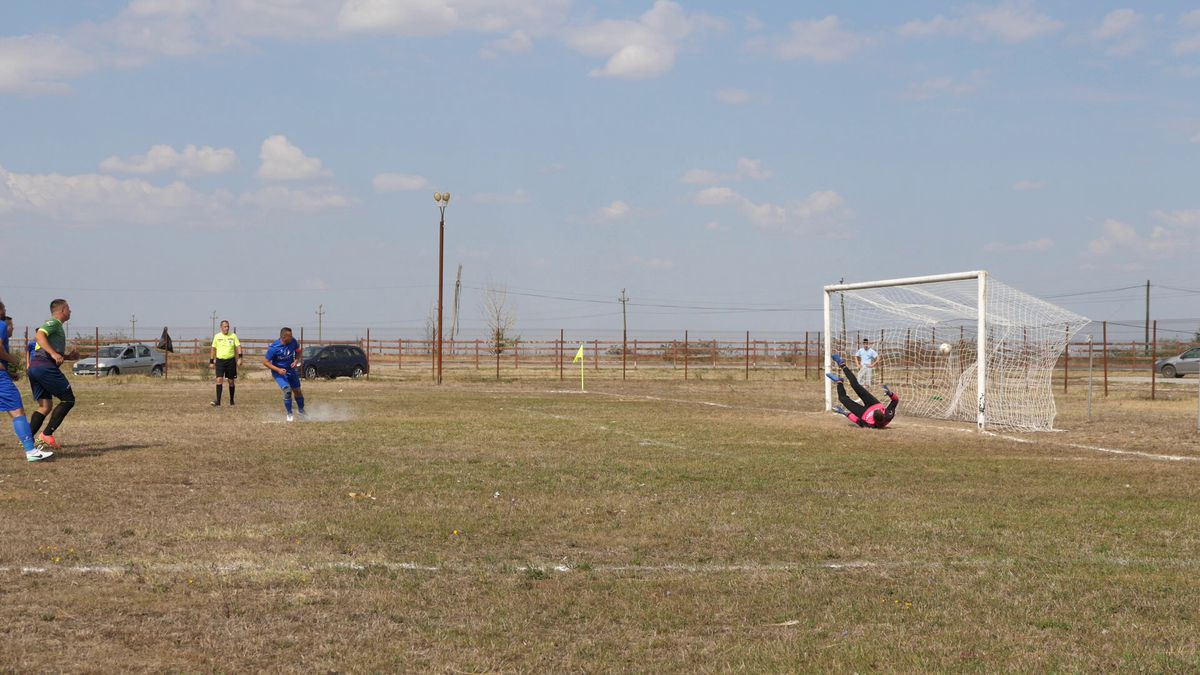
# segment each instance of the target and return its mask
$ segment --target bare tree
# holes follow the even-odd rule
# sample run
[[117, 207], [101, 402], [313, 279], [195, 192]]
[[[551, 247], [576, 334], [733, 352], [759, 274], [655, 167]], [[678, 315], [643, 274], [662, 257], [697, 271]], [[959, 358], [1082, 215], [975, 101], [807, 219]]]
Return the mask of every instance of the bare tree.
[[489, 337], [492, 341], [493, 353], [498, 354], [502, 353], [512, 340], [520, 338], [511, 334], [515, 324], [515, 315], [512, 309], [508, 304], [507, 287], [502, 285], [488, 283], [484, 290], [481, 308], [482, 315], [489, 330]]
[[430, 308], [426, 317], [424, 333], [425, 338], [432, 346], [437, 338], [437, 321], [436, 304], [431, 303]]

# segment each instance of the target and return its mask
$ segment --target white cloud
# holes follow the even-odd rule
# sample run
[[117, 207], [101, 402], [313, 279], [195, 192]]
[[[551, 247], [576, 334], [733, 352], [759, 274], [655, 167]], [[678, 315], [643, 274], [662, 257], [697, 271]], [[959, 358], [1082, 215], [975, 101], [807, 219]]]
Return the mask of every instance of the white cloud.
[[445, 33], [455, 28], [459, 21], [458, 13], [443, 0], [349, 0], [342, 5], [337, 17], [337, 27], [344, 31], [383, 32], [405, 35], [436, 35]]
[[1016, 43], [1051, 34], [1060, 30], [1064, 23], [1038, 11], [1032, 0], [1007, 0], [994, 6], [972, 5], [960, 10], [949, 18], [940, 14], [929, 20], [916, 20], [905, 23], [899, 29], [900, 35], [908, 37], [924, 37], [940, 35], [965, 36], [981, 40], [997, 40], [1008, 43]]
[[986, 252], [1010, 253], [1030, 253], [1043, 252], [1052, 248], [1054, 243], [1051, 239], [1045, 238], [1019, 242], [992, 242], [983, 247]]
[[694, 197], [695, 203], [702, 206], [719, 206], [742, 203], [744, 199], [740, 194], [728, 187], [711, 187], [698, 192]]
[[675, 266], [675, 262], [669, 259], [655, 257], [647, 259], [642, 258], [638, 256], [633, 256], [626, 259], [629, 266], [659, 271], [667, 271], [672, 270]]
[[790, 26], [791, 34], [776, 47], [776, 55], [783, 60], [806, 60], [818, 62], [832, 62], [845, 61], [868, 45], [871, 41], [865, 36], [842, 30], [840, 26], [840, 20], [835, 16], [828, 16], [822, 19], [814, 21], [795, 21]]
[[20, 36], [16, 37], [0, 37], [0, 92], [15, 92], [31, 94], [62, 93], [68, 90], [66, 81], [93, 70], [97, 66], [87, 54], [57, 36]]
[[112, 156], [102, 161], [99, 168], [106, 171], [123, 173], [146, 174], [174, 171], [184, 176], [224, 173], [234, 168], [237, 162], [236, 152], [228, 148], [199, 147], [189, 144], [181, 152], [168, 145], [153, 145], [146, 154], [124, 158]]
[[694, 168], [689, 170], [681, 177], [680, 182], [685, 184], [704, 185], [711, 185], [727, 180], [741, 181], [745, 180], [764, 181], [770, 179], [773, 174], [769, 169], [763, 168], [761, 161], [744, 157], [738, 159], [734, 173], [722, 175], [709, 170]]
[[1157, 219], [1172, 226], [1185, 228], [1192, 227], [1200, 228], [1200, 209], [1188, 210], [1164, 211], [1160, 210], [1154, 211], [1152, 215]]
[[827, 236], [837, 236], [825, 230], [838, 227], [851, 216], [842, 197], [835, 191], [822, 191], [811, 193], [801, 201], [783, 205], [767, 202], [757, 203], [727, 187], [711, 187], [696, 193], [693, 198], [695, 203], [702, 206], [737, 206], [752, 223], [766, 231], [785, 233], [811, 233], [819, 231]]
[[771, 171], [763, 168], [759, 160], [744, 158], [737, 159], [737, 166], [735, 176], [738, 179], [746, 179], [758, 181], [768, 180], [772, 175]]
[[929, 79], [911, 86], [905, 98], [918, 101], [928, 100], [944, 96], [961, 97], [971, 94], [978, 90], [983, 84], [983, 74], [978, 72], [972, 74], [967, 80], [957, 80], [947, 77]]
[[122, 179], [100, 174], [63, 175], [57, 174], [17, 174], [0, 167], [0, 224], [10, 219], [5, 216], [19, 216], [37, 221], [81, 225], [97, 225], [111, 223], [132, 223], [142, 225], [192, 223], [225, 212], [232, 201], [232, 196], [224, 190], [205, 195], [178, 181], [160, 187], [141, 179]]
[[1162, 224], [1152, 226], [1146, 235], [1130, 224], [1113, 219], [1104, 220], [1099, 236], [1088, 243], [1083, 256], [1097, 264], [1117, 265], [1123, 268], [1140, 268], [1154, 262], [1200, 252], [1200, 209], [1177, 211], [1156, 211], [1151, 215]]
[[529, 198], [527, 194], [524, 190], [519, 189], [513, 193], [508, 194], [490, 193], [478, 193], [471, 196], [471, 201], [477, 203], [495, 205], [515, 205], [524, 204], [529, 202]]
[[600, 209], [600, 213], [601, 217], [607, 220], [618, 220], [625, 217], [630, 214], [631, 208], [625, 201], [618, 200], [613, 202], [609, 205]]
[[1133, 10], [1125, 8], [1114, 10], [1105, 15], [1100, 24], [1092, 33], [1092, 39], [1105, 46], [1106, 52], [1119, 56], [1129, 55], [1142, 47], [1144, 43], [1143, 28], [1145, 21], [1145, 17]]
[[349, 206], [352, 202], [349, 198], [331, 189], [316, 189], [312, 190], [296, 189], [283, 186], [268, 186], [252, 192], [243, 193], [238, 200], [240, 204], [254, 206], [268, 210], [279, 210], [299, 212], [312, 212]]
[[264, 140], [261, 147], [260, 156], [262, 163], [257, 173], [258, 177], [266, 180], [281, 181], [293, 181], [306, 180], [322, 176], [326, 176], [330, 173], [322, 167], [321, 160], [306, 155], [301, 149], [294, 145], [283, 135], [273, 135]]
[[518, 30], [506, 37], [492, 42], [481, 50], [481, 56], [492, 59], [497, 58], [503, 54], [521, 54], [531, 52], [533, 48], [533, 40], [527, 33]]
[[336, 14], [336, 22], [339, 29], [346, 32], [369, 32], [399, 35], [439, 35], [458, 30], [494, 33], [511, 33], [520, 29], [535, 35], [563, 22], [572, 0], [346, 0]]
[[567, 37], [567, 45], [585, 55], [608, 58], [604, 67], [591, 70], [591, 76], [633, 79], [647, 79], [661, 76], [672, 69], [679, 50], [686, 40], [706, 30], [720, 28], [723, 24], [716, 19], [704, 14], [687, 15], [679, 4], [670, 0], [657, 0], [652, 8], [636, 20], [605, 20], [571, 31]]
[[417, 175], [390, 173], [383, 173], [375, 176], [373, 180], [373, 187], [378, 192], [411, 191], [428, 190], [432, 184], [423, 176]]
[[723, 89], [713, 93], [714, 98], [718, 101], [729, 105], [740, 106], [749, 103], [752, 99], [751, 95], [748, 91], [740, 89]]
[[708, 185], [720, 182], [720, 177], [714, 172], [701, 169], [690, 169], [680, 178], [680, 182], [686, 184]]
[[1174, 53], [1181, 55], [1200, 52], [1200, 8], [1186, 13], [1182, 15], [1179, 21], [1180, 26], [1186, 30], [1199, 31], [1177, 41], [1173, 47]]
[[1018, 191], [1039, 191], [1047, 187], [1047, 183], [1048, 182], [1024, 179], [1025, 180], [1020, 180], [1013, 184], [1012, 189]]
[[1193, 143], [1200, 143], [1200, 132], [1197, 133], [1197, 134], [1191, 137], [1190, 142]]

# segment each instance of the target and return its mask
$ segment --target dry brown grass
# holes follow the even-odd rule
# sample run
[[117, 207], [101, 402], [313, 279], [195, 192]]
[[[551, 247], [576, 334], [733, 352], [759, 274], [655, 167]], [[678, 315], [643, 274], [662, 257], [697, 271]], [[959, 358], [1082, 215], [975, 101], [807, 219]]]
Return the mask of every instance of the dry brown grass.
[[235, 409], [210, 410], [208, 384], [128, 378], [76, 382], [81, 402], [60, 433], [68, 448], [54, 464], [26, 465], [13, 445], [0, 465], [0, 670], [351, 670], [522, 671], [863, 670], [1180, 670], [1200, 668], [1195, 626], [1200, 560], [1200, 463], [1104, 453], [1081, 445], [1198, 457], [1194, 399], [1151, 402], [1120, 392], [1096, 404], [1097, 420], [1087, 423], [1082, 387], [1060, 401], [1062, 433], [981, 438], [960, 425], [904, 419], [884, 433], [851, 428], [838, 418], [817, 414], [820, 385], [713, 371], [698, 381], [589, 379], [589, 394], [572, 393], [578, 381], [494, 381], [460, 372], [441, 390], [419, 380], [306, 384], [311, 407], [340, 421], [284, 425], [277, 394], [267, 383], [246, 382]]

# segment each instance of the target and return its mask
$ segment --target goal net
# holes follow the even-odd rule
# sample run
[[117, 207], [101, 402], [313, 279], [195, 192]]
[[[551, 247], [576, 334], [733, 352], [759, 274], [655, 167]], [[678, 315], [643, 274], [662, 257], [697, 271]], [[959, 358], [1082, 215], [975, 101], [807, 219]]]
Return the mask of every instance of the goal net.
[[[1052, 430], [1056, 412], [1051, 382], [1054, 366], [1072, 337], [1088, 323], [1087, 318], [998, 282], [983, 271], [965, 273], [825, 286], [825, 352], [845, 355], [852, 370], [857, 371], [855, 355], [866, 338], [880, 357], [872, 374], [875, 389], [887, 383], [901, 398], [900, 414], [975, 422], [980, 429], [1017, 430]], [[833, 404], [832, 384], [826, 380], [826, 410]]]

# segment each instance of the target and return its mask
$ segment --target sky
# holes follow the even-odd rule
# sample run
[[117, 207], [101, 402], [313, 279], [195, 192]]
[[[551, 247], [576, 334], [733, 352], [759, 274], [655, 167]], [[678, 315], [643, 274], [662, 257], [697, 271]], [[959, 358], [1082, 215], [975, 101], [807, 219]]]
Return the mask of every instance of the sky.
[[482, 336], [486, 289], [503, 289], [519, 336], [620, 335], [625, 288], [630, 335], [794, 336], [819, 327], [822, 285], [983, 269], [1006, 283], [1098, 320], [1140, 321], [1150, 279], [1152, 315], [1183, 330], [1200, 318], [1200, 2], [1117, 3], [1036, 1], [815, 3], [627, 0], [14, 0], [0, 4], [0, 293], [19, 326], [41, 322], [54, 296], [72, 301], [74, 329], [96, 326], [188, 336], [207, 334], [214, 311], [246, 333], [318, 324], [330, 335], [422, 336], [437, 295], [439, 213], [433, 193], [451, 192], [445, 218], [446, 326], [461, 264], [460, 337]]

